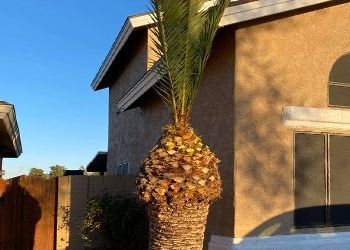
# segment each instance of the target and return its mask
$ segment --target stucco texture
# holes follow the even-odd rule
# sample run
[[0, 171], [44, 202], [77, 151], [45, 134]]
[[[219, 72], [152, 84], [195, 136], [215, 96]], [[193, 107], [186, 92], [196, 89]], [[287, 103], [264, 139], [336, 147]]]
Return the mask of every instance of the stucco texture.
[[[117, 103], [137, 82], [147, 71], [148, 50], [147, 41], [147, 31], [139, 31], [132, 38], [133, 45], [126, 48], [127, 52], [123, 52], [124, 62], [116, 69], [118, 77], [111, 82], [109, 89], [109, 108], [108, 149], [107, 169], [115, 168], [119, 163], [129, 162], [129, 161], [126, 155], [130, 152], [122, 149], [130, 147], [128, 148], [135, 150], [135, 153], [138, 153], [137, 147], [131, 137], [129, 140], [130, 133], [136, 133], [140, 128], [137, 123], [134, 122], [133, 117], [137, 116], [137, 111], [123, 114], [119, 117], [118, 114]], [[131, 161], [131, 167], [136, 164], [132, 161]], [[126, 123], [127, 128], [122, 125]], [[118, 133], [118, 131], [123, 131], [123, 133]]]
[[161, 100], [156, 96], [152, 96], [152, 99], [147, 100], [147, 104], [141, 106], [124, 112], [115, 116], [115, 122], [116, 120], [115, 127], [110, 127], [110, 133], [114, 135], [110, 138], [111, 141], [109, 146], [108, 165], [110, 167], [116, 166], [122, 163], [129, 163], [131, 174], [136, 174], [140, 166], [147, 153], [154, 147], [160, 137], [163, 126], [167, 123], [168, 117], [166, 110]]
[[192, 119], [192, 124], [197, 133], [202, 137], [204, 143], [208, 145], [221, 161], [219, 168], [223, 183], [223, 187], [222, 198], [211, 206], [207, 227], [207, 237], [213, 234], [233, 236], [233, 101], [234, 61], [235, 37], [233, 28], [227, 28], [221, 30], [216, 36], [210, 58], [206, 67], [205, 72], [193, 110]]
[[111, 81], [109, 89], [110, 93], [110, 101], [119, 101], [137, 82], [147, 71], [148, 50], [147, 35], [147, 31], [140, 30], [136, 32], [131, 36], [130, 41], [126, 47], [122, 51], [119, 59], [120, 63], [114, 67], [114, 72], [112, 72], [118, 76]]
[[[328, 80], [330, 71], [334, 62], [340, 57], [350, 51], [350, 3], [329, 7], [278, 19], [245, 24], [236, 30], [236, 51], [234, 97], [234, 175], [235, 189], [234, 202], [235, 206], [234, 227], [234, 236], [238, 237], [295, 233], [293, 222], [294, 196], [294, 160], [293, 139], [295, 130], [282, 126], [282, 108], [286, 106], [301, 106], [323, 108], [328, 108]], [[327, 231], [334, 229], [321, 229]]]

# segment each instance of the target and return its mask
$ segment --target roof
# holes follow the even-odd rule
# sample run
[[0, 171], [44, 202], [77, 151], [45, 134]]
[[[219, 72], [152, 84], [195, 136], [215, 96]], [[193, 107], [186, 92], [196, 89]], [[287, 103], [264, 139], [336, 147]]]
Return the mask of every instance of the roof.
[[[332, 2], [337, 2], [334, 0], [231, 0], [230, 4], [226, 10], [220, 23], [220, 27], [231, 25], [259, 18], [307, 7], [323, 3]], [[150, 12], [128, 17], [105, 59], [90, 86], [96, 91], [108, 87], [110, 83], [105, 83], [105, 77], [110, 69], [111, 64], [117, 60], [118, 60], [118, 56], [128, 42], [133, 33], [141, 29], [145, 29], [154, 23], [149, 13]], [[207, 2], [204, 8], [208, 7], [213, 4], [214, 0]]]
[[0, 156], [6, 158], [17, 158], [22, 153], [22, 149], [19, 128], [17, 122], [15, 110], [14, 106], [4, 101], [0, 101]]
[[87, 172], [106, 172], [107, 170], [107, 152], [98, 152], [94, 158], [87, 166]]
[[65, 176], [77, 176], [84, 175], [84, 170], [65, 170], [64, 175]]

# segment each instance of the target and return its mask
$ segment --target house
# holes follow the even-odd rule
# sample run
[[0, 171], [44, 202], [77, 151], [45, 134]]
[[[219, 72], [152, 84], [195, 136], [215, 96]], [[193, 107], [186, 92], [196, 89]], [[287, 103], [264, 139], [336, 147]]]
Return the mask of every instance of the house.
[[16, 117], [15, 109], [13, 105], [3, 101], [0, 101], [0, 179], [4, 175], [4, 171], [2, 166], [3, 158], [15, 158], [19, 157], [22, 152], [21, 140], [20, 139], [20, 134], [17, 122]]
[[[350, 0], [257, 0], [253, 1], [232, 1], [223, 16], [193, 112], [192, 125], [221, 160], [220, 170], [223, 181], [222, 199], [211, 207], [206, 235], [210, 249], [268, 249], [282, 249], [330, 247], [346, 248], [350, 243], [350, 185], [348, 179], [350, 173]], [[152, 20], [147, 13], [128, 18], [105, 60], [92, 83], [94, 91], [109, 88], [109, 133], [107, 171], [112, 174], [121, 164], [127, 164], [129, 174], [135, 174], [142, 160], [159, 138], [162, 128], [170, 119], [169, 114], [152, 87], [158, 82], [152, 69], [155, 56], [152, 50]]]

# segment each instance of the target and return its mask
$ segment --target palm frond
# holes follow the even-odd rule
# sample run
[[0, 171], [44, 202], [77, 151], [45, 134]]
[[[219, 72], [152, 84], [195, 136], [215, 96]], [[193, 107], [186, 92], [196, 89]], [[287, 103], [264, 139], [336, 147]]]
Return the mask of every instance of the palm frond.
[[155, 38], [153, 42], [155, 46], [154, 50], [156, 54], [160, 59], [155, 70], [160, 79], [160, 83], [157, 86], [158, 91], [171, 108], [175, 123], [188, 120], [202, 77], [218, 27], [220, 21], [224, 11], [230, 0], [216, 0], [213, 6], [203, 11], [202, 8], [206, 0], [151, 0], [151, 4], [153, 11], [152, 18], [156, 25], [156, 29], [152, 29]]

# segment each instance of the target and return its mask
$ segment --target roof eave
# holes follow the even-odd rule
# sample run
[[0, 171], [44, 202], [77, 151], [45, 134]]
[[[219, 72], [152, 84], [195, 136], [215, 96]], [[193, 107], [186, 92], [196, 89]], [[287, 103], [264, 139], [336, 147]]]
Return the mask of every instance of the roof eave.
[[7, 157], [11, 158], [12, 157], [16, 158], [20, 156], [22, 152], [22, 148], [19, 129], [16, 117], [15, 109], [13, 105], [9, 104], [3, 104], [1, 105], [0, 106], [0, 118], [2, 121], [5, 127], [6, 131], [9, 136], [11, 140], [11, 153], [12, 154], [3, 156], [3, 157]]
[[[231, 25], [246, 21], [268, 16], [285, 12], [318, 4], [335, 1], [333, 0], [258, 0], [255, 1], [233, 6], [227, 8], [220, 23], [220, 27]], [[110, 66], [124, 46], [135, 29], [145, 28], [154, 23], [150, 13], [149, 13], [128, 17], [113, 45], [104, 61], [91, 85], [95, 91], [108, 87], [101, 84], [104, 77], [108, 71]], [[214, 1], [210, 1], [205, 8], [209, 7]], [[238, 0], [233, 0], [230, 2], [234, 2]]]
[[[135, 29], [145, 28], [150, 25], [154, 24], [154, 20], [149, 12], [147, 13], [128, 17], [125, 22], [122, 28], [100, 68], [91, 84], [92, 89], [95, 91], [105, 88], [109, 86], [102, 86], [101, 83], [109, 68], [119, 53], [127, 42], [129, 38]], [[209, 8], [214, 4], [215, 0], [211, 0], [206, 3], [203, 7], [203, 9]], [[235, 2], [240, 0], [231, 0], [231, 2]]]
[[135, 29], [144, 28], [148, 25], [152, 24], [153, 21], [149, 13], [146, 14], [135, 16], [128, 17], [125, 22], [121, 30], [113, 44], [110, 50], [102, 64], [91, 85], [92, 89], [95, 91], [108, 87], [106, 86], [101, 86], [101, 83], [108, 70], [115, 59], [124, 46]]
[[[98, 159], [99, 156], [100, 158], [103, 154], [104, 157], [106, 157], [105, 159], [106, 162], [107, 161], [107, 159], [108, 152], [99, 151], [95, 156], [90, 162], [87, 166], [87, 172], [100, 172], [101, 169], [98, 169], [98, 171], [94, 171], [97, 170], [94, 165]], [[105, 161], [104, 165], [105, 166], [99, 166], [104, 168], [103, 169], [103, 170], [107, 168], [107, 162], [106, 163]]]
[[[267, 16], [312, 5], [316, 2], [321, 3], [329, 2], [333, 0], [291, 0], [295, 3], [292, 4], [291, 1], [279, 0], [261, 0], [258, 2], [252, 2], [247, 4], [236, 6], [233, 12], [227, 11], [221, 21], [220, 26], [222, 27], [228, 25], [234, 24], [249, 20]], [[157, 78], [156, 74], [152, 68], [118, 101], [117, 106], [118, 112], [122, 112], [126, 110], [130, 107], [143, 95], [151, 88], [157, 83]], [[271, 1], [278, 2], [275, 6], [271, 6]]]

